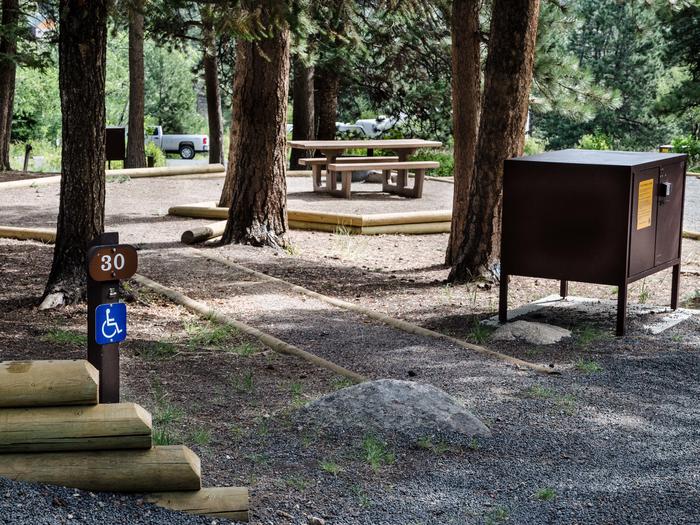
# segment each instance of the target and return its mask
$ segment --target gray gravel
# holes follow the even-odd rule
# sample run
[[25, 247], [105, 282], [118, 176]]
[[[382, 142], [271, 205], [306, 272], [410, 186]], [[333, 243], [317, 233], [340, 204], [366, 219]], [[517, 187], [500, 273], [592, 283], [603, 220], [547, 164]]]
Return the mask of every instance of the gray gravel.
[[[696, 506], [700, 484], [700, 436], [697, 431], [700, 361], [696, 336], [700, 322], [693, 317], [659, 337], [647, 336], [636, 321], [631, 323], [628, 337], [609, 337], [611, 319], [588, 319], [584, 337], [581, 322], [560, 312], [537, 312], [536, 320], [577, 329], [577, 336], [544, 348], [517, 342], [496, 342], [491, 347], [533, 361], [559, 360], [569, 352], [582, 355], [580, 367], [565, 364], [562, 376], [539, 376], [473, 354], [442, 341], [412, 335], [266, 284], [253, 289], [236, 284], [250, 279], [234, 270], [187, 254], [161, 251], [142, 253], [142, 272], [147, 275], [158, 268], [160, 280], [278, 337], [370, 377], [409, 379], [438, 386], [457, 398], [491, 429], [493, 438], [479, 439], [475, 446], [422, 449], [397, 442], [391, 445], [397, 461], [379, 474], [363, 471], [362, 431], [340, 436], [303, 425], [290, 437], [288, 426], [271, 424], [270, 434], [262, 441], [249, 443], [250, 452], [264, 450], [272, 464], [255, 470], [262, 475], [288, 464], [303, 465], [306, 473], [331, 455], [344, 465], [348, 475], [328, 476], [285, 501], [262, 499], [255, 511], [260, 523], [274, 522], [279, 507], [303, 522], [305, 506], [338, 524], [491, 523], [700, 523], [700, 509]], [[313, 448], [304, 444], [309, 430], [318, 432]], [[187, 268], [187, 282], [176, 268]]]
[[70, 524], [101, 525], [120, 524], [139, 525], [143, 524], [164, 525], [208, 525], [230, 523], [230, 521], [189, 515], [160, 508], [145, 502], [138, 496], [107, 493], [95, 493], [61, 487], [13, 481], [0, 477], [0, 525], [45, 525]]

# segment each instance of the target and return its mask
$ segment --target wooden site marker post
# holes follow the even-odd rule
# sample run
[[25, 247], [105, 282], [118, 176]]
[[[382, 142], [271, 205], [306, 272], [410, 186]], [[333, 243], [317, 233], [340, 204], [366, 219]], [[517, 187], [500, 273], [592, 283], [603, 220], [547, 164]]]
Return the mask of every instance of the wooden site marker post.
[[90, 243], [87, 256], [88, 336], [88, 360], [99, 372], [99, 403], [119, 403], [119, 343], [125, 339], [127, 334], [126, 304], [119, 302], [120, 280], [129, 278], [135, 274], [137, 267], [137, 255], [134, 246], [119, 244], [119, 236], [116, 232], [102, 234]]

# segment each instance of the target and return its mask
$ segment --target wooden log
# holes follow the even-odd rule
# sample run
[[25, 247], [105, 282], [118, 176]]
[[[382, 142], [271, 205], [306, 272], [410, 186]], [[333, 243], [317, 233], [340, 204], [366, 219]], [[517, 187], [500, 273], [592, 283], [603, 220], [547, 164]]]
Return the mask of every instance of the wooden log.
[[197, 204], [177, 206], [169, 208], [168, 213], [170, 215], [176, 216], [196, 218], [217, 219], [222, 220], [228, 218], [228, 209], [223, 207], [220, 208], [212, 205], [210, 206], [206, 206]]
[[545, 374], [558, 374], [559, 370], [552, 367], [531, 363], [436, 331], [424, 328], [401, 319], [393, 318], [385, 314], [357, 304], [348, 302], [334, 297], [324, 295], [276, 277], [271, 276], [236, 263], [216, 254], [195, 249], [191, 249], [201, 256], [228, 266], [262, 281], [277, 284], [304, 295], [327, 303], [337, 307], [358, 313], [409, 333], [445, 340], [469, 350], [507, 362], [519, 367], [526, 368]]
[[396, 225], [418, 224], [429, 223], [450, 222], [452, 217], [452, 211], [448, 209], [444, 210], [424, 211], [391, 213], [373, 214], [363, 215], [362, 227], [373, 226]]
[[127, 176], [131, 178], [166, 177], [171, 176], [220, 173], [223, 177], [225, 174], [225, 167], [221, 164], [195, 164], [193, 165], [164, 167], [144, 168], [116, 169], [106, 171], [106, 177], [112, 177]]
[[5, 226], [0, 226], [0, 238], [8, 238], [22, 240], [36, 240], [48, 243], [54, 243], [56, 235], [55, 229], [49, 228], [28, 228]]
[[133, 403], [122, 403], [75, 407], [0, 408], [0, 453], [73, 451], [80, 450], [140, 449], [149, 449], [152, 445], [151, 437], [152, 427], [151, 416], [145, 409]]
[[56, 184], [60, 184], [60, 175], [56, 175], [56, 176], [40, 177], [16, 180], [12, 181], [0, 182], [0, 190], [42, 186]]
[[451, 222], [429, 222], [425, 223], [392, 224], [380, 226], [363, 226], [360, 233], [367, 235], [394, 234], [408, 234], [419, 235], [426, 234], [449, 233], [451, 226]]
[[222, 221], [217, 222], [201, 227], [193, 228], [184, 232], [181, 237], [181, 242], [185, 244], [191, 244], [200, 243], [215, 237], [223, 235], [227, 223], [226, 219]]
[[[325, 359], [297, 347], [235, 319], [228, 317], [204, 303], [195, 300], [171, 288], [165, 286], [139, 274], [134, 274], [133, 279], [140, 284], [149, 288], [194, 312], [223, 324], [233, 327], [241, 332], [257, 339], [262, 343], [277, 352], [295, 356], [303, 359], [313, 364], [330, 370], [337, 374], [348, 378], [357, 383], [366, 381], [365, 377]], [[269, 282], [269, 278], [264, 280]]]
[[0, 362], [0, 408], [69, 405], [94, 405], [98, 403], [98, 391], [99, 375], [97, 370], [85, 360], [66, 360], [48, 361], [14, 361]]
[[201, 486], [201, 468], [199, 459], [189, 448], [182, 446], [164, 446], [143, 450], [88, 451], [84, 452], [54, 452], [0, 455], [0, 475], [9, 479], [58, 485], [92, 491], [129, 492], [158, 492], [162, 491], [199, 490]]
[[248, 489], [244, 487], [212, 487], [202, 489], [198, 491], [153, 493], [146, 496], [146, 500], [157, 505], [173, 510], [196, 514], [247, 522], [249, 518], [249, 500]]
[[683, 231], [683, 238], [686, 238], [696, 240], [700, 240], [700, 232], [690, 231], [685, 230], [687, 231]]
[[290, 220], [288, 221], [290, 229], [314, 231], [319, 231], [331, 233], [338, 233], [339, 229], [345, 233], [354, 234], [362, 234], [362, 227], [356, 226], [333, 224], [329, 224], [317, 222], [310, 222], [304, 221]]

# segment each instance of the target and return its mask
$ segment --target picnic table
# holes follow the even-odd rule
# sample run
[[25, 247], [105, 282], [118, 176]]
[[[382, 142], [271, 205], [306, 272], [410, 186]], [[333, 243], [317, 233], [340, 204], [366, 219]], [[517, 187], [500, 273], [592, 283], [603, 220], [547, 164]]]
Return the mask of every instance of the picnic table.
[[[351, 195], [352, 172], [378, 170], [382, 172], [382, 191], [412, 198], [421, 198], [425, 170], [439, 167], [439, 163], [431, 161], [407, 161], [409, 157], [419, 149], [441, 147], [441, 142], [418, 139], [390, 139], [386, 140], [292, 140], [287, 144], [293, 148], [320, 152], [321, 157], [300, 159], [300, 164], [312, 166], [313, 191], [324, 192], [349, 199]], [[376, 150], [385, 150], [393, 152], [395, 156], [344, 157], [343, 154], [349, 149], [367, 149], [369, 154]], [[414, 188], [407, 187], [409, 170], [415, 174]], [[397, 171], [396, 184], [391, 183], [391, 173]], [[337, 190], [337, 177], [340, 173], [342, 184], [341, 189]], [[324, 168], [326, 173], [324, 186], [322, 178]]]

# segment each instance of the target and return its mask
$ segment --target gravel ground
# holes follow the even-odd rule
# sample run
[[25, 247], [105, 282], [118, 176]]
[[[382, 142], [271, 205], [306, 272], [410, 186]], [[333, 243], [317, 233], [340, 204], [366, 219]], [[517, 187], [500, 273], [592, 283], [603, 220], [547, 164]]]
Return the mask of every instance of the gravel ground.
[[[411, 335], [271, 285], [259, 283], [230, 268], [205, 259], [175, 243], [182, 229], [202, 222], [158, 216], [168, 205], [214, 199], [217, 181], [170, 181], [162, 179], [109, 184], [108, 223], [122, 233], [123, 240], [140, 245], [140, 272], [294, 344], [373, 378], [409, 379], [438, 386], [460, 400], [492, 429], [493, 437], [455, 448], [427, 438], [413, 447], [388, 442], [369, 451], [367, 435], [337, 437], [294, 422], [297, 408], [310, 399], [343, 386], [342, 379], [262, 348], [250, 356], [180, 345], [176, 354], [146, 360], [144, 349], [170, 335], [177, 344], [187, 314], [140, 291], [125, 356], [123, 372], [128, 398], [155, 410], [163, 399], [186, 412], [179, 429], [206, 428], [211, 440], [192, 445], [202, 457], [206, 484], [245, 484], [251, 487], [254, 524], [307, 523], [312, 515], [336, 524], [557, 523], [700, 523], [698, 504], [700, 438], [698, 431], [699, 322], [695, 317], [654, 338], [641, 330], [641, 320], [634, 319], [627, 337], [610, 337], [613, 318], [579, 319], [569, 313], [541, 311], [529, 318], [573, 328], [576, 337], [546, 348], [508, 342], [488, 343], [490, 347], [534, 362], [555, 364], [564, 371], [559, 376], [539, 376], [468, 352], [442, 341]], [[471, 286], [445, 286], [446, 271], [441, 265], [446, 235], [358, 237], [293, 231], [291, 254], [244, 247], [207, 248], [245, 264], [324, 292], [447, 332], [482, 341], [488, 336], [475, 321], [494, 312], [496, 290]], [[26, 348], [26, 343], [65, 317], [78, 327], [85, 312], [75, 308], [49, 314], [37, 314], [28, 295], [39, 295], [51, 249], [38, 244], [0, 241], [3, 326], [0, 342], [9, 358], [66, 356], [65, 348], [44, 343]], [[4, 192], [0, 197], [0, 222], [50, 225], [55, 215], [56, 189]], [[557, 290], [556, 282], [522, 278], [514, 280], [513, 307]], [[669, 276], [664, 272], [646, 280], [631, 296], [645, 292], [649, 301], [664, 304], [669, 295]], [[686, 268], [698, 268], [698, 242], [688, 241], [683, 245]], [[574, 294], [609, 297], [610, 288], [574, 284]], [[681, 292], [687, 297], [700, 287], [697, 276], [685, 275]]]
[[140, 497], [117, 494], [87, 492], [73, 489], [20, 482], [13, 482], [0, 477], [0, 524], [15, 525], [23, 524], [42, 525], [74, 524], [97, 525], [120, 524], [139, 525], [143, 524], [196, 525], [211, 525], [215, 523], [231, 523], [226, 520], [190, 516], [160, 508], [145, 502]]

